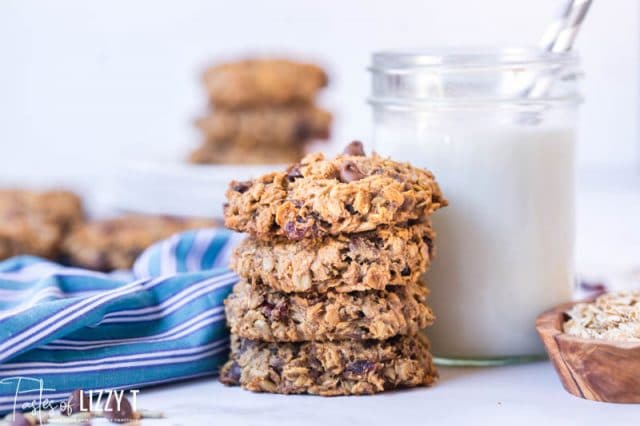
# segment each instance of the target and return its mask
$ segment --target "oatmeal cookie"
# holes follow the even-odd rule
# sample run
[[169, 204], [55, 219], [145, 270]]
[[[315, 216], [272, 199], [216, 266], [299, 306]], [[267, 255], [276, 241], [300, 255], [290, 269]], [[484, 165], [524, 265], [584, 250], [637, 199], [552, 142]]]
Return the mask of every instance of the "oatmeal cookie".
[[361, 143], [351, 143], [343, 154], [329, 161], [321, 153], [309, 154], [298, 163], [285, 171], [269, 173], [253, 180], [244, 182], [232, 181], [226, 193], [228, 202], [225, 208], [225, 226], [241, 232], [247, 232], [262, 240], [271, 240], [275, 237], [283, 236], [291, 240], [296, 240], [372, 230], [379, 226], [426, 220], [431, 213], [447, 204], [432, 174], [428, 171], [390, 160], [374, 154], [369, 157], [364, 156]]
[[226, 146], [214, 147], [206, 144], [194, 150], [190, 155], [189, 161], [194, 164], [285, 164], [297, 161], [304, 156], [303, 146], [299, 145], [291, 147], [276, 148], [269, 146], [257, 146], [252, 148], [248, 148], [239, 146]]
[[325, 139], [329, 137], [330, 126], [332, 118], [330, 113], [320, 108], [312, 106], [298, 107], [261, 108], [244, 111], [231, 111], [217, 110], [208, 116], [197, 120], [196, 124], [203, 132], [209, 145], [215, 146], [226, 145], [240, 146], [251, 148], [256, 146], [285, 147], [303, 143], [309, 140], [318, 139]]
[[60, 246], [64, 235], [84, 218], [84, 212], [80, 198], [71, 192], [63, 191], [46, 191], [42, 192], [11, 189], [0, 190], [0, 259], [4, 259], [15, 255], [28, 254], [56, 260], [60, 253]]
[[326, 341], [356, 339], [360, 340], [371, 339], [383, 340], [399, 335], [412, 335], [433, 323], [434, 315], [426, 303], [428, 292], [427, 288], [419, 282], [404, 286], [391, 286], [384, 290], [372, 290], [364, 292], [340, 293], [332, 291], [324, 293], [289, 293], [276, 292], [264, 286], [250, 284], [245, 281], [240, 281], [225, 302], [227, 322], [231, 329], [231, 333], [247, 339], [274, 342]]
[[357, 341], [286, 343], [267, 343], [232, 337], [232, 347], [231, 358], [221, 369], [220, 380], [227, 385], [239, 385], [251, 391], [290, 394], [308, 393], [328, 396], [345, 395], [372, 394], [396, 388], [431, 385], [437, 378], [437, 372], [433, 364], [426, 340], [420, 336], [406, 337], [402, 336], [384, 341]]
[[116, 218], [89, 222], [75, 229], [64, 242], [64, 250], [66, 261], [72, 265], [100, 271], [106, 271], [131, 268], [137, 257], [150, 245], [174, 234], [188, 229], [205, 228], [215, 226], [215, 221], [203, 219], [184, 219], [160, 216], [127, 215]]
[[324, 70], [313, 64], [300, 63], [282, 59], [250, 59], [237, 62], [221, 64], [210, 68], [205, 72], [204, 81], [211, 101], [215, 107], [230, 109], [240, 109], [261, 106], [276, 106], [288, 104], [308, 104], [312, 103], [318, 90], [327, 85], [328, 79]]
[[250, 237], [246, 239], [236, 248], [232, 261], [232, 268], [242, 277], [251, 282], [260, 282], [276, 290], [287, 292], [324, 292], [331, 289], [340, 292], [373, 289], [382, 290], [388, 285], [406, 285], [418, 281], [421, 274], [427, 270], [433, 255], [433, 241], [436, 236], [428, 222], [404, 226], [383, 226], [373, 231], [325, 237], [319, 240], [307, 239], [296, 241], [290, 241], [282, 238], [267, 242]]

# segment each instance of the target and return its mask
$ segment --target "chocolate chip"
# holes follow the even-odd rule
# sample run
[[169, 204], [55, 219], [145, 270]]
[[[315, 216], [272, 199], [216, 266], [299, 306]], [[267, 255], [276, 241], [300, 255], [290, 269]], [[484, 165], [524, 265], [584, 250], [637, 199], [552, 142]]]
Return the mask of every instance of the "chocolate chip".
[[303, 239], [310, 228], [306, 225], [301, 225], [295, 221], [290, 221], [285, 224], [284, 230], [287, 236], [291, 240], [295, 240], [295, 241]]
[[434, 248], [433, 241], [429, 236], [424, 236], [422, 239], [425, 244], [427, 244], [428, 249], [429, 257], [432, 257]]
[[343, 152], [345, 155], [360, 156], [365, 156], [365, 154], [362, 142], [355, 140], [350, 143], [350, 144], [346, 146]]
[[316, 356], [310, 356], [309, 359], [309, 374], [312, 379], [317, 383], [319, 378], [321, 377], [323, 369], [322, 363], [318, 360]]
[[294, 131], [294, 139], [301, 142], [305, 141], [312, 136], [312, 127], [308, 120], [302, 119], [295, 124]]
[[411, 271], [409, 267], [405, 266], [401, 272], [401, 275], [404, 276], [409, 276], [411, 273]]
[[286, 301], [283, 301], [277, 305], [276, 308], [278, 308], [274, 311], [276, 312], [277, 316], [276, 320], [282, 321], [287, 319], [289, 312], [289, 307]]
[[279, 376], [282, 372], [285, 363], [283, 359], [279, 357], [273, 357], [272, 359], [271, 357], [270, 365]]
[[13, 415], [13, 418], [9, 424], [11, 425], [9, 426], [33, 426], [34, 424], [26, 416], [19, 412], [15, 412]]
[[416, 201], [414, 198], [410, 197], [405, 197], [403, 202], [400, 208], [403, 211], [413, 211], [415, 207]]
[[348, 204], [345, 205], [345, 210], [346, 210], [351, 214], [355, 214], [356, 212], [352, 205]]
[[233, 361], [232, 365], [231, 366], [228, 370], [225, 378], [234, 383], [239, 383], [241, 376], [241, 369], [239, 365], [236, 361]]
[[255, 346], [255, 344], [253, 340], [245, 339], [241, 339], [239, 348], [238, 353], [238, 355], [241, 355], [247, 351]]
[[301, 345], [294, 345], [291, 349], [291, 353], [293, 358], [297, 358], [298, 357], [300, 353]]
[[262, 313], [266, 316], [270, 317], [271, 320], [277, 321], [281, 321], [286, 319], [288, 315], [289, 311], [289, 307], [286, 301], [282, 300], [276, 304], [274, 304], [268, 301], [264, 301], [260, 306]]
[[89, 412], [90, 402], [88, 395], [84, 393], [81, 389], [76, 389], [71, 393], [69, 397], [66, 405], [66, 409], [61, 414], [68, 416], [80, 412]]
[[581, 281], [579, 284], [580, 289], [591, 292], [596, 292], [603, 293], [607, 291], [607, 289], [606, 285], [600, 282], [591, 282]]
[[384, 380], [383, 389], [388, 391], [393, 389], [397, 386], [388, 378], [385, 378]]
[[[368, 339], [361, 342], [364, 348], [368, 349], [373, 347], [377, 345], [378, 343], [378, 341], [372, 339]], [[387, 340], [390, 341], [394, 338], [391, 338]]]
[[275, 305], [270, 302], [266, 300], [260, 305], [260, 309], [265, 316], [271, 316], [271, 313], [272, 311], [275, 307]]
[[345, 161], [342, 165], [340, 169], [339, 176], [339, 180], [344, 183], [348, 183], [359, 180], [365, 177], [365, 176], [358, 168], [355, 163], [349, 161]]
[[287, 177], [290, 183], [297, 179], [303, 177], [303, 176], [300, 171], [300, 166], [299, 164], [295, 164], [290, 167], [287, 171]]
[[241, 194], [245, 192], [252, 186], [252, 182], [250, 181], [243, 181], [239, 182], [234, 180], [231, 184], [232, 189], [237, 192], [241, 193]]
[[103, 409], [104, 417], [113, 423], [126, 423], [134, 420], [133, 408], [127, 398], [123, 395], [120, 400], [117, 399], [114, 393], [110, 394], [105, 402]]
[[358, 360], [352, 362], [348, 364], [345, 370], [347, 372], [356, 375], [362, 375], [374, 370], [376, 365], [372, 362], [364, 360]]

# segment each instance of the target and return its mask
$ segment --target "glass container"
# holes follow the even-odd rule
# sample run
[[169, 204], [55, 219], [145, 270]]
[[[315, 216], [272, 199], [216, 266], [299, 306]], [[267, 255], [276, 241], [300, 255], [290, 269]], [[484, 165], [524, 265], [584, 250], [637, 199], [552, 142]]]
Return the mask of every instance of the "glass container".
[[371, 104], [374, 118], [374, 149], [380, 154], [432, 170], [450, 205], [435, 213], [432, 219], [436, 234], [436, 256], [424, 278], [431, 290], [429, 301], [437, 317], [435, 325], [427, 330], [436, 360], [442, 364], [484, 365], [509, 363], [540, 357], [545, 352], [535, 330], [535, 318], [544, 310], [571, 299], [573, 275], [574, 215], [574, 170], [577, 112], [581, 99], [578, 89], [580, 74], [578, 57], [571, 53], [557, 54], [528, 49], [461, 48], [379, 52], [373, 55]]

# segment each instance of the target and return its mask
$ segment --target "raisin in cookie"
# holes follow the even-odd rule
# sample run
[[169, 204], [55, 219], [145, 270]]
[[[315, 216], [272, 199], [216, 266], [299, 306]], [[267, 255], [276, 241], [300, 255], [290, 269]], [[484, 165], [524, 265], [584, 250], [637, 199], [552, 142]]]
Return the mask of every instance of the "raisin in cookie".
[[328, 79], [324, 70], [317, 66], [312, 64], [294, 62], [282, 59], [250, 59], [242, 61], [222, 64], [209, 68], [204, 74], [204, 82], [209, 94], [210, 99], [214, 106], [229, 109], [243, 109], [260, 106], [275, 106], [289, 104], [309, 104], [313, 101], [318, 90], [327, 85]]
[[64, 235], [84, 218], [84, 212], [80, 198], [71, 192], [63, 191], [47, 191], [43, 192], [5, 189], [0, 191], [0, 259], [22, 254], [28, 254], [56, 260], [60, 253], [60, 248]]
[[295, 293], [291, 294], [276, 292], [264, 286], [250, 284], [245, 281], [240, 281], [225, 302], [227, 322], [231, 329], [231, 333], [247, 339], [278, 342], [325, 341], [357, 339], [361, 340], [368, 339], [384, 340], [399, 335], [411, 335], [432, 324], [435, 316], [426, 304], [428, 289], [419, 282], [404, 286], [387, 287], [387, 290], [345, 293], [331, 291], [324, 293]]
[[325, 237], [319, 240], [306, 239], [299, 241], [291, 241], [282, 238], [278, 240], [267, 242], [250, 237], [246, 239], [236, 248], [232, 261], [232, 268], [242, 277], [251, 282], [260, 282], [282, 292], [304, 292], [308, 291], [323, 292], [331, 289], [341, 292], [372, 289], [382, 290], [388, 285], [407, 285], [417, 281], [422, 273], [426, 272], [433, 254], [433, 241], [435, 234], [428, 222], [404, 226], [383, 226], [373, 231]]
[[106, 271], [131, 268], [137, 257], [150, 245], [174, 234], [188, 229], [205, 228], [215, 226], [215, 222], [211, 220], [199, 219], [184, 219], [161, 216], [127, 215], [116, 218], [89, 222], [75, 229], [64, 242], [64, 249], [66, 261], [72, 265], [100, 271]]
[[231, 358], [221, 369], [220, 380], [227, 385], [239, 385], [251, 391], [290, 394], [308, 393], [327, 396], [346, 395], [371, 394], [402, 387], [424, 386], [433, 384], [438, 377], [426, 340], [420, 336], [399, 337], [384, 341], [347, 341], [335, 342], [267, 343], [232, 337], [232, 347]]
[[225, 225], [231, 229], [252, 234], [258, 239], [267, 240], [282, 236], [294, 240], [368, 231], [384, 225], [402, 224], [412, 221], [424, 221], [437, 209], [447, 204], [432, 174], [428, 171], [375, 155], [365, 157], [360, 143], [352, 143], [343, 154], [329, 161], [320, 153], [308, 155], [286, 171], [270, 173], [250, 181], [240, 182], [232, 181], [226, 194], [228, 202], [225, 208]]
[[244, 111], [231, 111], [217, 110], [210, 115], [197, 120], [196, 124], [202, 131], [209, 145], [218, 146], [226, 144], [251, 148], [257, 146], [286, 147], [302, 143], [314, 139], [328, 139], [332, 117], [329, 112], [314, 106], [305, 106], [303, 107], [261, 108]]

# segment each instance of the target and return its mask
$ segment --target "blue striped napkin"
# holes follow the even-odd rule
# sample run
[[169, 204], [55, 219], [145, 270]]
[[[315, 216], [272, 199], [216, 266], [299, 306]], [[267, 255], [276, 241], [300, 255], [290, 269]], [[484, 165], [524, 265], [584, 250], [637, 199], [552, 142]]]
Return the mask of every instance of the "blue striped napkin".
[[138, 259], [132, 271], [106, 274], [63, 266], [36, 257], [22, 256], [0, 262], [0, 414], [45, 400], [56, 401], [66, 399], [71, 390], [136, 389], [150, 385], [215, 374], [227, 355], [229, 341], [224, 319], [223, 301], [238, 277], [227, 268], [232, 248], [240, 239], [240, 235], [229, 231], [213, 229], [183, 232], [150, 247]]

